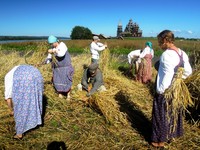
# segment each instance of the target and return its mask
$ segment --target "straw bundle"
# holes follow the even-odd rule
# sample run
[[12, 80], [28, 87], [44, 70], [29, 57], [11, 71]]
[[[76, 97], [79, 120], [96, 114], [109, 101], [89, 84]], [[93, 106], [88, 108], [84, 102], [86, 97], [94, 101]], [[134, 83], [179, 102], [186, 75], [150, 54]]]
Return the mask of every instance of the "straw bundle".
[[88, 101], [89, 106], [91, 107], [100, 113], [105, 117], [107, 123], [115, 125], [120, 123], [120, 124], [124, 125], [128, 125], [128, 122], [125, 116], [122, 112], [119, 111], [119, 106], [114, 99], [110, 98], [109, 96], [102, 93], [100, 96], [100, 93], [97, 97], [97, 94], [93, 95]]
[[[176, 121], [178, 117], [178, 115], [182, 109], [183, 107], [183, 112], [186, 111], [188, 112], [187, 107], [189, 106], [193, 106], [194, 104], [191, 98], [191, 96], [189, 91], [183, 79], [182, 80], [183, 71], [184, 73], [184, 68], [180, 67], [179, 66], [178, 70], [173, 79], [172, 82], [171, 86], [165, 91], [164, 96], [166, 100], [167, 108], [168, 114], [167, 112], [168, 121], [169, 121], [174, 123], [172, 131], [173, 132], [176, 126]], [[171, 113], [172, 117], [170, 118], [169, 117], [169, 113]], [[173, 120], [170, 119], [172, 119], [173, 117]]]
[[136, 56], [132, 58], [131, 63], [131, 72], [133, 76], [137, 74], [138, 73], [139, 63], [137, 62], [138, 58], [138, 56], [137, 58]]
[[103, 74], [105, 78], [106, 77], [107, 77], [108, 68], [109, 64], [110, 56], [110, 52], [108, 48], [107, 48], [102, 52], [100, 66]]
[[197, 108], [200, 103], [199, 101], [200, 97], [200, 87], [199, 89], [200, 81], [200, 70], [197, 70], [193, 72], [191, 76], [189, 76], [185, 81], [186, 86], [187, 84], [188, 90], [189, 90], [191, 95], [192, 95], [192, 99], [196, 102], [196, 105], [195, 105]]
[[200, 52], [198, 48], [195, 50], [194, 50], [190, 56], [190, 60], [193, 67], [197, 69], [197, 70], [200, 69], [200, 64], [199, 66], [200, 62]]
[[194, 103], [194, 106], [193, 107], [189, 107], [189, 110], [191, 114], [192, 120], [194, 121], [195, 125], [196, 123], [200, 125], [200, 87], [199, 89], [200, 81], [200, 70], [197, 70], [193, 72], [192, 75], [191, 75], [185, 80], [185, 84], [186, 84], [191, 95], [192, 99]]
[[141, 58], [141, 62], [139, 64], [137, 72], [138, 70], [138, 74], [144, 75], [147, 74], [147, 68], [145, 67], [147, 64], [147, 62], [145, 58]]

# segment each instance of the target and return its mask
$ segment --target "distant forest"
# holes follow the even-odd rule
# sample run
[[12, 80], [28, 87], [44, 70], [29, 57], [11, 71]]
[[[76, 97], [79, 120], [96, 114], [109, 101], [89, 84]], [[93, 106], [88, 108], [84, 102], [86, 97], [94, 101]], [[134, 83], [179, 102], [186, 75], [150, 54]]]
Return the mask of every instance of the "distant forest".
[[[48, 36], [0, 36], [0, 41], [15, 40], [47, 40], [48, 38]], [[191, 38], [176, 37], [174, 37], [178, 40], [190, 40], [199, 41], [199, 39]], [[71, 39], [68, 37], [56, 37], [59, 39]], [[145, 38], [156, 38], [154, 37], [142, 37]], [[126, 39], [130, 39], [128, 38], [130, 37], [126, 37]], [[132, 37], [130, 38], [131, 40], [132, 38]], [[114, 36], [113, 38], [115, 38]]]
[[[48, 36], [0, 36], [0, 41], [11, 40], [47, 40]], [[58, 37], [58, 39], [68, 39], [70, 38], [64, 37]]]

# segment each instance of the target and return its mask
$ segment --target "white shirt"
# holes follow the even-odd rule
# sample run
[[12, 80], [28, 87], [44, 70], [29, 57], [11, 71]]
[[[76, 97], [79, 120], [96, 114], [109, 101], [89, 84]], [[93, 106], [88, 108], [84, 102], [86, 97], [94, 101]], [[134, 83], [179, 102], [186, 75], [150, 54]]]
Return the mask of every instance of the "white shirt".
[[4, 81], [5, 81], [4, 84], [5, 85], [5, 89], [4, 96], [5, 94], [5, 99], [12, 98], [12, 93], [13, 81], [13, 77], [15, 70], [20, 66], [16, 66], [10, 70], [5, 76]]
[[133, 58], [138, 56], [139, 58], [141, 50], [139, 48], [138, 50], [134, 50], [129, 53], [128, 56], [128, 63], [131, 64], [131, 61]]
[[90, 51], [92, 55], [93, 60], [94, 59], [99, 59], [99, 55], [98, 51], [101, 51], [105, 49], [105, 46], [101, 43], [100, 42], [96, 43], [93, 41], [90, 45]]
[[[61, 42], [60, 42], [56, 48], [53, 48], [53, 50], [55, 53], [54, 52], [55, 56], [62, 57], [64, 56], [68, 49], [65, 43]], [[49, 59], [52, 59], [52, 54], [49, 53], [47, 57], [47, 62], [46, 63], [48, 64], [50, 62]]]
[[149, 48], [151, 47], [146, 46], [140, 55], [140, 58], [144, 58], [146, 54], [151, 54], [153, 59], [154, 55], [154, 50], [152, 49]]
[[[180, 58], [178, 54], [173, 50], [166, 49], [163, 53], [160, 58], [160, 63], [157, 78], [157, 83], [156, 90], [158, 94], [163, 94], [166, 89], [170, 86], [175, 72], [174, 73], [174, 68], [179, 64], [180, 60]], [[192, 70], [191, 66], [189, 62], [189, 59], [186, 53], [183, 51], [179, 49], [179, 53], [181, 56], [181, 51], [182, 51], [184, 66], [184, 71], [183, 78], [185, 78], [189, 76], [192, 72]]]

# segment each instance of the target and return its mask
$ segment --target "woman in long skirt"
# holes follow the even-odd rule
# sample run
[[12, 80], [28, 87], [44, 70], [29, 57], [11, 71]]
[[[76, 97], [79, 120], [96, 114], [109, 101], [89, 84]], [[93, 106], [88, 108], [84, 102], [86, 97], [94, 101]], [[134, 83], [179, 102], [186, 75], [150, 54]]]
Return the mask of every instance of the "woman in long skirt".
[[145, 43], [145, 47], [142, 51], [139, 57], [137, 62], [139, 62], [138, 72], [136, 78], [136, 80], [142, 83], [146, 83], [151, 82], [152, 78], [152, 59], [154, 56], [154, 51], [152, 47], [152, 43], [148, 41], [148, 42]]
[[[74, 68], [72, 67], [70, 53], [69, 55], [68, 49], [64, 42], [59, 42], [59, 40], [54, 36], [52, 35], [48, 37], [48, 42], [51, 46], [51, 47], [48, 51], [48, 55], [44, 63], [45, 64], [52, 62], [53, 77], [53, 81], [54, 87], [57, 92], [59, 97], [61, 98], [64, 96], [62, 95], [67, 96], [68, 101], [70, 98], [70, 91], [71, 89], [73, 76], [74, 72]], [[53, 61], [53, 56], [55, 59], [55, 61]]]
[[[187, 54], [182, 50], [174, 45], [174, 34], [169, 30], [165, 30], [158, 34], [158, 43], [159, 45], [164, 51], [161, 56], [159, 62], [158, 73], [156, 81], [156, 94], [154, 98], [153, 104], [152, 117], [152, 136], [151, 138], [152, 142], [151, 144], [156, 147], [164, 147], [165, 143], [169, 141], [173, 138], [179, 137], [183, 135], [183, 123], [181, 107], [180, 105], [180, 109], [177, 113], [178, 118], [174, 118], [172, 114], [172, 110], [174, 107], [170, 109], [167, 108], [167, 102], [164, 96], [165, 91], [169, 88], [172, 83], [173, 78], [177, 70], [180, 66], [184, 68], [183, 78], [185, 78], [191, 74], [192, 73], [192, 69]], [[174, 101], [173, 100], [172, 98], [170, 102]], [[177, 119], [174, 121], [172, 120]]]
[[23, 133], [24, 133], [29, 130], [34, 128], [37, 126], [42, 124], [42, 112], [43, 108], [42, 104], [43, 96], [43, 79], [41, 74], [39, 70], [36, 68], [32, 66], [28, 65], [18, 65], [20, 66], [15, 66], [12, 70], [7, 73], [5, 77], [5, 98], [7, 101], [8, 105], [11, 110], [11, 114], [15, 114], [14, 115], [16, 134], [14, 138], [20, 139], [23, 137]]

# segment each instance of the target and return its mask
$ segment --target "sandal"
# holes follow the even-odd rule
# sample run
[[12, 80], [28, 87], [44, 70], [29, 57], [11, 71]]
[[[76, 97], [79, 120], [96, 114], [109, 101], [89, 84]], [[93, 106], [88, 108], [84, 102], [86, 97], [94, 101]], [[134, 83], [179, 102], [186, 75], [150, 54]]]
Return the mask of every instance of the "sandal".
[[60, 94], [57, 96], [62, 99], [64, 97], [62, 96], [64, 95]]
[[22, 135], [20, 136], [16, 134], [16, 135], [13, 136], [13, 139], [22, 140], [23, 136]]
[[12, 110], [9, 114], [10, 116], [14, 116], [14, 112]]
[[158, 146], [159, 148], [159, 143], [153, 142], [151, 144], [152, 146], [157, 148]]

